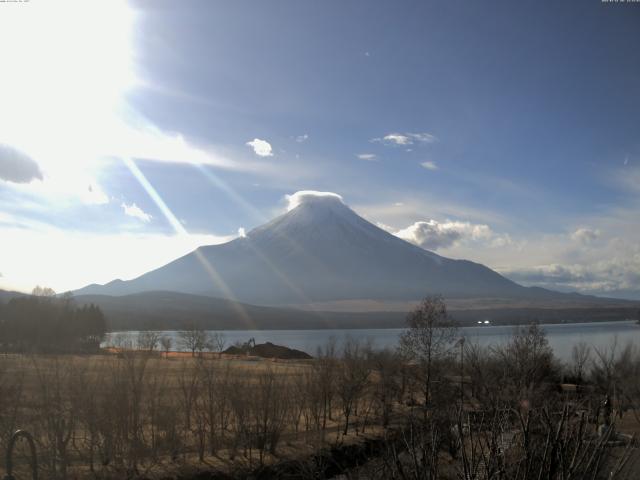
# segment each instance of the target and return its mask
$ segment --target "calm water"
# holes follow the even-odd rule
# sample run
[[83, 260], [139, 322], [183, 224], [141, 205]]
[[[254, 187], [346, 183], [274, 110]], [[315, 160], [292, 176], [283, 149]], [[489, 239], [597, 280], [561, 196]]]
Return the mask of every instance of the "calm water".
[[[395, 347], [403, 329], [340, 329], [336, 330], [250, 330], [244, 331], [230, 330], [218, 331], [224, 335], [226, 347], [237, 342], [245, 342], [252, 338], [258, 343], [270, 342], [305, 351], [314, 356], [318, 347], [324, 345], [333, 337], [339, 342], [350, 337], [355, 339], [370, 340], [376, 348]], [[572, 346], [580, 341], [599, 348], [607, 347], [615, 341], [622, 346], [630, 342], [640, 346], [640, 326], [633, 321], [621, 321], [619, 322], [585, 323], [542, 325], [547, 334], [549, 343], [558, 357], [565, 360], [570, 358]], [[515, 328], [511, 326], [481, 326], [460, 328], [460, 334], [465, 336], [468, 341], [485, 346], [506, 343]], [[112, 345], [116, 336], [123, 336], [135, 339], [137, 332], [115, 332], [108, 336], [104, 345]], [[179, 348], [178, 335], [174, 330], [161, 333], [174, 338], [173, 349]]]

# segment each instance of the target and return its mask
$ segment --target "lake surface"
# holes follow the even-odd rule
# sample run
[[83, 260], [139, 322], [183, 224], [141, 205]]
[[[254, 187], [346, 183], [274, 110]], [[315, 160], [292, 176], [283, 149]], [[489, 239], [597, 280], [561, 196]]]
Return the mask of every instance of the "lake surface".
[[[331, 338], [335, 338], [338, 344], [348, 338], [371, 341], [376, 348], [396, 348], [400, 335], [404, 329], [329, 329], [325, 330], [221, 330], [225, 340], [225, 348], [237, 342], [243, 343], [252, 338], [258, 343], [270, 342], [301, 350], [314, 355], [318, 347], [325, 345]], [[545, 330], [550, 345], [554, 350], [556, 356], [563, 360], [570, 360], [573, 345], [579, 342], [583, 342], [600, 349], [608, 347], [615, 341], [622, 347], [630, 342], [640, 346], [640, 326], [634, 321], [558, 324], [540, 325]], [[467, 341], [485, 346], [502, 344], [507, 341], [516, 327], [510, 326], [479, 326], [460, 328], [459, 333], [465, 336]], [[103, 345], [113, 345], [117, 338], [127, 338], [135, 341], [138, 332], [115, 332], [108, 335]], [[173, 350], [179, 349], [178, 331], [160, 332], [173, 338]]]

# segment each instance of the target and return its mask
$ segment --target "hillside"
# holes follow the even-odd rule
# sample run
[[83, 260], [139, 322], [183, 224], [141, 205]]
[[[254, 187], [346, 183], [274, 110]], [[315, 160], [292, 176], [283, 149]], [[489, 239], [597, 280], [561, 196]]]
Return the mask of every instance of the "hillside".
[[[183, 328], [186, 323], [195, 323], [207, 329], [233, 330], [246, 329], [306, 329], [383, 328], [399, 328], [405, 325], [406, 310], [345, 312], [341, 311], [313, 311], [288, 308], [276, 308], [234, 303], [223, 299], [172, 292], [148, 292], [124, 296], [82, 295], [75, 299], [80, 304], [97, 304], [106, 315], [110, 330], [173, 330]], [[462, 325], [473, 325], [480, 320], [489, 320], [494, 324], [517, 324], [535, 321], [542, 323], [553, 323], [619, 320], [638, 317], [640, 304], [634, 302], [613, 304], [596, 308], [590, 307], [569, 306], [553, 308], [516, 307], [496, 304], [492, 307], [466, 308], [455, 304], [450, 310], [451, 315]]]

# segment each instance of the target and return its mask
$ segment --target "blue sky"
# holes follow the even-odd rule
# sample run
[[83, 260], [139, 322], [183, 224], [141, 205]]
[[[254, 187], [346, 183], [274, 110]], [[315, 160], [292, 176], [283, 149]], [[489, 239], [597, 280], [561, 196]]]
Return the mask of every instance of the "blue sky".
[[609, 4], [591, 0], [578, 2], [362, 1], [109, 2], [87, 7], [87, 2], [64, 2], [49, 11], [45, 2], [0, 6], [0, 49], [10, 72], [0, 97], [0, 158], [0, 232], [9, 246], [0, 252], [0, 288], [28, 289], [40, 282], [62, 291], [96, 281], [133, 277], [186, 252], [198, 244], [223, 242], [286, 210], [285, 196], [301, 189], [337, 192], [361, 215], [404, 238], [443, 255], [480, 261], [520, 282], [582, 292], [640, 298], [640, 55], [640, 4]]

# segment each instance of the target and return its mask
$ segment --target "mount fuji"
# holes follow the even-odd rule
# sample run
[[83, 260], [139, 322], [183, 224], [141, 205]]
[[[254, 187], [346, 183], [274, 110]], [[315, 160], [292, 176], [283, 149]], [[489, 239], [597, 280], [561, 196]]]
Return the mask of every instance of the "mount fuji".
[[480, 297], [497, 298], [548, 299], [565, 295], [538, 288], [526, 288], [511, 281], [485, 266], [470, 261], [449, 259], [411, 244], [366, 221], [346, 205], [338, 195], [298, 192], [295, 205], [286, 213], [238, 238], [224, 244], [202, 247], [166, 265], [129, 281], [115, 280], [104, 285], [93, 284], [76, 291], [76, 295], [96, 294], [118, 296], [154, 291], [169, 291], [214, 297], [261, 305], [285, 305], [358, 299], [401, 301], [419, 299], [428, 294], [441, 294], [448, 298]]

